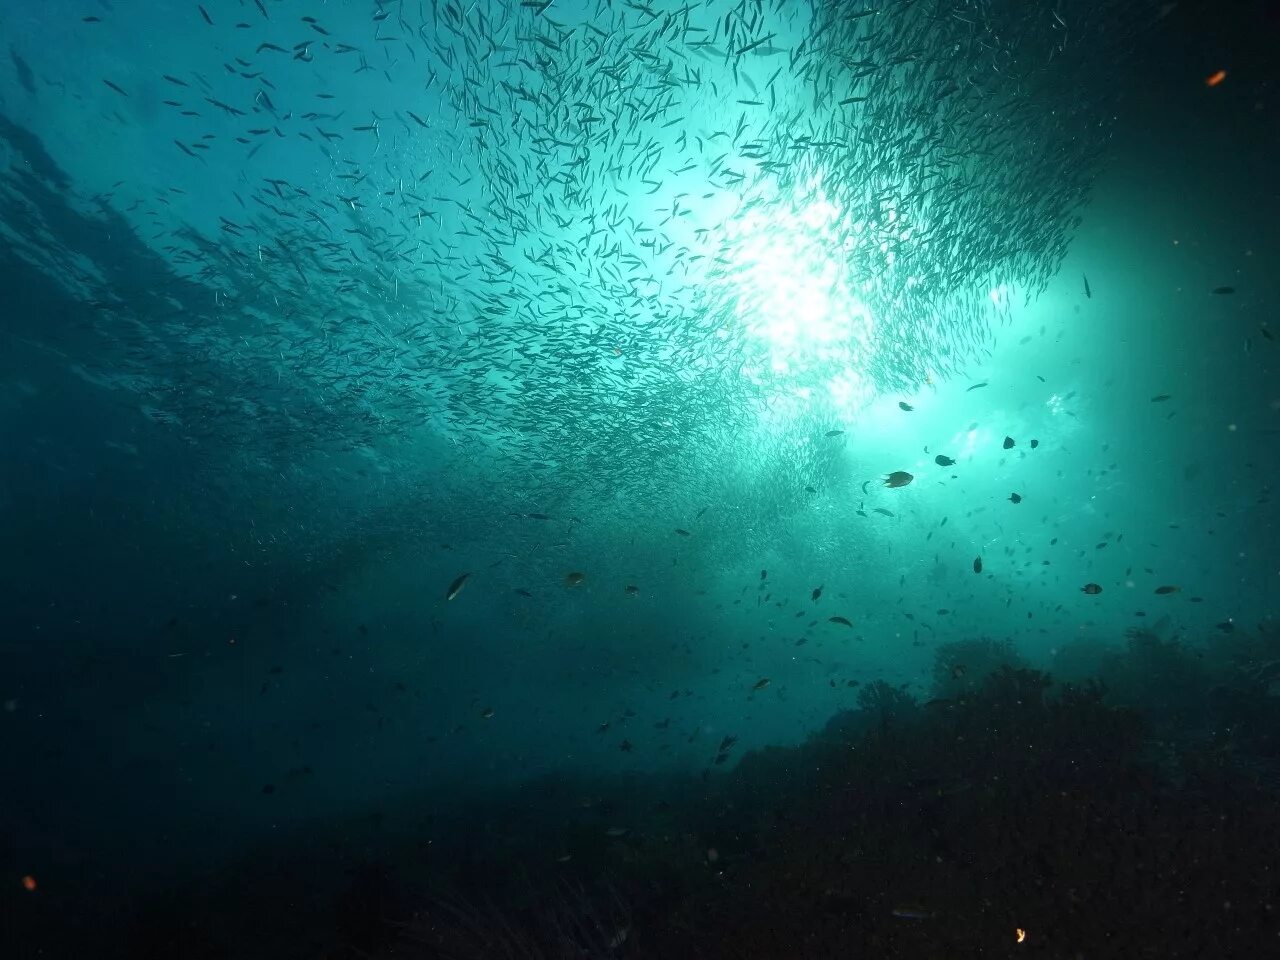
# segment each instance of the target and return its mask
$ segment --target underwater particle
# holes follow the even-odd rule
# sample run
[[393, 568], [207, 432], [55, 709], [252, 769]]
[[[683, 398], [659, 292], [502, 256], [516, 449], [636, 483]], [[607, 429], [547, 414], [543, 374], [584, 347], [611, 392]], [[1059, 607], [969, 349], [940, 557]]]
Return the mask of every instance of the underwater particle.
[[1102, 588], [1099, 584], [1093, 583], [1088, 583], [1081, 588], [1081, 591], [1089, 595], [1096, 595], [1102, 593]]
[[829, 617], [829, 622], [846, 626], [851, 628], [853, 625], [846, 617], [836, 615], [836, 616]]
[[569, 572], [563, 579], [564, 585], [568, 587], [574, 587], [582, 585], [585, 581], [585, 574], [578, 572]]
[[935, 457], [935, 463], [940, 466], [947, 467], [955, 464], [955, 459], [940, 454]]
[[1014, 491], [1008, 498], [1011, 503], [1015, 504], [1019, 504], [1022, 500], [1022, 496]]
[[1038, 439], [1032, 439], [1029, 444], [1030, 448], [1034, 449], [1038, 448], [1039, 444]]
[[910, 412], [914, 410], [913, 406], [912, 406], [904, 401], [899, 401], [898, 405], [900, 409], [906, 412]]
[[1167, 595], [1179, 592], [1181, 588], [1177, 586], [1167, 585], [1163, 585], [1156, 588], [1154, 592], [1160, 595]]
[[1003, 449], [1007, 450], [1012, 448], [1015, 446], [1016, 442], [1011, 436], [1006, 436], [1003, 441]]
[[1219, 69], [1205, 78], [1205, 84], [1209, 87], [1215, 87], [1222, 83], [1227, 78], [1227, 73], [1224, 69]]
[[471, 575], [469, 572], [465, 572], [453, 580], [446, 592], [446, 601], [450, 601], [456, 598], [462, 590]]
[[1026, 931], [1022, 928], [1015, 928], [1016, 943], [1023, 943], [1026, 938]]
[[1233, 294], [1237, 291], [1233, 286], [1220, 286], [1213, 289], [1212, 293], [1216, 295], [1226, 295]]
[[914, 479], [913, 475], [905, 471], [894, 471], [887, 476], [884, 480], [884, 485], [891, 488], [897, 488], [905, 486], [911, 483]]
[[983, 564], [981, 556], [974, 558], [973, 565], [973, 570], [975, 574], [980, 574], [983, 569]]
[[931, 912], [919, 907], [911, 906], [902, 906], [894, 908], [891, 912], [893, 916], [898, 918], [918, 920], [929, 919], [935, 915]]

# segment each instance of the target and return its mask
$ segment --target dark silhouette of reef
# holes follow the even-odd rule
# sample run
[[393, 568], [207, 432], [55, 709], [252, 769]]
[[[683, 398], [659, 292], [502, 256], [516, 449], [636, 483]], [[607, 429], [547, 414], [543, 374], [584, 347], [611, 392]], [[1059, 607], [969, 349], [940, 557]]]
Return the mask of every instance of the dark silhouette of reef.
[[465, 798], [465, 808], [413, 820], [412, 805], [363, 825], [318, 825], [296, 840], [256, 851], [220, 876], [169, 884], [164, 894], [135, 900], [81, 935], [97, 957], [498, 958], [731, 958], [1250, 957], [1273, 955], [1280, 942], [1280, 749], [1280, 631], [1265, 623], [1255, 630], [1231, 629], [1200, 645], [1139, 630], [1110, 650], [1062, 649], [1062, 681], [1028, 666], [1003, 642], [979, 639], [941, 645], [927, 699], [879, 681], [860, 689], [856, 703], [798, 748], [765, 748], [692, 776], [543, 779], [509, 794]]
[[931, 957], [1254, 957], [1280, 948], [1280, 905], [1275, 850], [1280, 848], [1280, 773], [1275, 738], [1280, 728], [1280, 632], [1268, 623], [1251, 632], [1233, 629], [1207, 645], [1195, 646], [1148, 631], [1130, 631], [1124, 646], [1094, 658], [1095, 676], [1061, 684], [1024, 664], [1008, 644], [984, 639], [941, 645], [931, 697], [924, 704], [882, 681], [862, 688], [856, 709], [833, 717], [823, 732], [799, 748], [755, 751], [726, 776], [704, 779], [691, 803], [656, 802], [644, 825], [580, 858], [587, 877], [610, 871], [608, 902], [629, 904], [606, 922], [588, 895], [572, 901], [614, 940], [565, 941], [555, 915], [571, 906], [558, 897], [549, 906], [517, 894], [512, 918], [523, 941], [515, 953], [503, 953], [498, 862], [475, 862], [455, 880], [486, 906], [466, 916], [482, 934], [478, 942], [459, 937], [458, 904], [426, 903], [391, 956], [686, 957], [722, 958]]

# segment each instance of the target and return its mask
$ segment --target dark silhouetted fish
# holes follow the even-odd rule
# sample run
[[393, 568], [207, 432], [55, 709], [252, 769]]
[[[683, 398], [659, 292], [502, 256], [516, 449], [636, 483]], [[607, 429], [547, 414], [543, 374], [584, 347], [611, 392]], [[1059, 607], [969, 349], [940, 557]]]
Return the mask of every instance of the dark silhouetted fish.
[[471, 575], [468, 571], [467, 573], [460, 574], [449, 586], [446, 593], [446, 600], [450, 601], [456, 598], [461, 591]]

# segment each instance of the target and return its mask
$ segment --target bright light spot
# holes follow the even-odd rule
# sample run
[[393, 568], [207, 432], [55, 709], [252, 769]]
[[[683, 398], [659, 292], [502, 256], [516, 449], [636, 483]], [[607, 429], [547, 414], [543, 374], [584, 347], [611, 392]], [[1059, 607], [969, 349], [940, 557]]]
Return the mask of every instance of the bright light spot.
[[990, 291], [989, 296], [994, 306], [998, 309], [1003, 309], [1007, 307], [1009, 300], [1008, 289], [1006, 285], [1002, 284]]
[[[873, 399], [872, 386], [864, 375], [873, 357], [872, 337], [876, 324], [856, 292], [862, 279], [850, 275], [848, 252], [860, 243], [864, 225], [853, 222], [829, 197], [818, 174], [787, 195], [770, 182], [745, 201], [737, 214], [726, 225], [732, 262], [719, 276], [740, 323], [747, 332], [745, 375], [778, 388], [783, 400], [822, 399], [844, 412], [856, 412]], [[888, 212], [895, 231], [902, 225], [895, 211]]]

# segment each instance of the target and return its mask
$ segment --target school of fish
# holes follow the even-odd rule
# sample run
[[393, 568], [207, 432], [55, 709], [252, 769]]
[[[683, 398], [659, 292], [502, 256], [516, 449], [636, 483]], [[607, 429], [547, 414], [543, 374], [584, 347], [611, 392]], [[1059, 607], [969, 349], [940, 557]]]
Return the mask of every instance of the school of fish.
[[[862, 316], [834, 356], [865, 396], [915, 389], [980, 357], [1010, 306], [992, 291], [1037, 295], [1059, 267], [1110, 140], [1108, 65], [1127, 56], [1154, 12], [1147, 3], [1065, 0], [1047, 6], [1011, 0], [783, 0], [596, 2], [413, 0], [371, 2], [358, 31], [323, 4], [226, 0], [192, 7], [190, 28], [232, 53], [216, 76], [190, 69], [179, 56], [159, 76], [109, 75], [98, 89], [117, 119], [195, 167], [210, 196], [229, 198], [216, 223], [190, 222], [176, 212], [181, 189], [126, 181], [92, 200], [141, 234], [172, 271], [134, 296], [47, 225], [5, 233], [22, 254], [94, 308], [101, 345], [83, 374], [130, 396], [143, 412], [198, 447], [278, 467], [317, 453], [358, 451], [403, 441], [438, 446], [441, 462], [484, 464], [518, 500], [546, 504], [551, 488], [601, 502], [625, 495], [677, 499], [743, 452], [737, 442], [773, 405], [818, 381], [817, 363], [770, 364], [771, 346], [752, 333], [769, 293], [770, 231], [830, 260], [816, 295]], [[806, 484], [827, 452], [778, 440], [753, 454]], [[799, 434], [833, 422], [822, 395], [788, 421]], [[362, 102], [329, 90], [339, 75], [377, 94]], [[313, 171], [272, 160], [286, 146], [311, 158]], [[91, 15], [75, 26], [91, 37], [104, 18]], [[31, 68], [17, 59], [23, 86], [34, 92]], [[10, 174], [1, 187], [10, 198], [24, 189]]]

